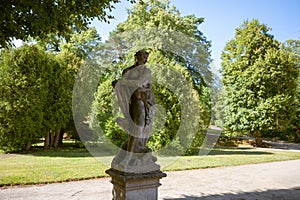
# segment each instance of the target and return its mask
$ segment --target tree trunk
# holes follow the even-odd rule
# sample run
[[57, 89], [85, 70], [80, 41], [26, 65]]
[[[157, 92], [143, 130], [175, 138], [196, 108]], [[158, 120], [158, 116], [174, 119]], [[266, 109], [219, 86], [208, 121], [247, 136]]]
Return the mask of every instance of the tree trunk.
[[28, 141], [26, 147], [26, 151], [29, 151], [31, 148], [31, 142]]
[[59, 124], [58, 130], [57, 130], [54, 138], [53, 147], [56, 148], [57, 148], [59, 144], [59, 140], [61, 132], [61, 127]]
[[254, 135], [256, 142], [256, 146], [259, 147], [263, 147], [262, 136], [261, 135], [261, 131], [260, 130], [256, 130], [254, 131]]
[[300, 130], [294, 130], [294, 142], [299, 143], [300, 141]]
[[58, 146], [62, 146], [63, 142], [64, 130], [65, 129], [61, 128], [59, 138]]
[[49, 149], [50, 147], [50, 133], [48, 130], [45, 135], [44, 148], [45, 149]]
[[50, 145], [49, 143], [50, 150], [54, 145], [54, 135], [53, 131], [48, 132], [50, 133]]

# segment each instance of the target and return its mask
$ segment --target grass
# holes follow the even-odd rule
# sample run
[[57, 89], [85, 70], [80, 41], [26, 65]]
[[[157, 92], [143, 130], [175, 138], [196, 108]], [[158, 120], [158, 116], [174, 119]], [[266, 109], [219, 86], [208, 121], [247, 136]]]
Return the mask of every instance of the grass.
[[[88, 153], [86, 149], [70, 148], [66, 149], [48, 150], [49, 151], [40, 150], [27, 154], [0, 154], [0, 186], [49, 183], [84, 179], [97, 178], [107, 176], [104, 171], [110, 167], [98, 161]], [[212, 150], [207, 156], [187, 156], [178, 158], [170, 157], [159, 157], [158, 159], [162, 167], [162, 170], [168, 171], [192, 169], [207, 168], [225, 166], [229, 166], [279, 161], [287, 160], [300, 159], [300, 152], [295, 152], [279, 151], [264, 149], [243, 149], [220, 148]], [[104, 156], [100, 158], [106, 161], [108, 164], [112, 158], [111, 156]]]
[[246, 149], [219, 148], [213, 150], [206, 156], [188, 156], [180, 158], [170, 165], [165, 167], [165, 170], [169, 171], [182, 170], [196, 169], [229, 166], [234, 166], [248, 164], [254, 164], [270, 162], [282, 161], [289, 160], [300, 159], [300, 152], [292, 152], [276, 150]]
[[95, 177], [101, 177], [105, 175], [104, 170], [105, 166], [96, 160], [84, 149], [75, 149], [73, 150], [55, 150], [36, 152], [29, 154], [10, 154], [6, 155], [4, 154], [0, 155], [0, 169], [1, 173], [0, 178], [0, 185], [34, 184], [56, 182], [73, 180], [77, 180]]

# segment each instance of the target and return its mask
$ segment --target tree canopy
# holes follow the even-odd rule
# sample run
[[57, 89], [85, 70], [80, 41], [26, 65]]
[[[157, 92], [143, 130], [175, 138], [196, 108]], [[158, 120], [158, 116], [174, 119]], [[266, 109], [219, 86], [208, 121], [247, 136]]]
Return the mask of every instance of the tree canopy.
[[38, 141], [43, 137], [45, 138], [45, 148], [57, 147], [60, 135], [63, 134], [62, 129], [69, 130], [73, 120], [72, 113], [72, 96], [73, 88], [77, 72], [84, 59], [90, 54], [91, 49], [99, 43], [100, 39], [94, 28], [80, 33], [73, 33], [70, 38], [70, 42], [60, 42], [60, 52], [54, 52], [44, 49], [40, 44], [32, 45], [24, 45], [19, 48], [11, 48], [1, 51], [0, 58], [0, 92], [1, 96], [0, 103], [0, 148], [8, 152], [30, 149], [30, 145]]
[[[157, 29], [158, 32], [163, 32], [163, 30], [168, 30], [174, 32], [178, 32], [190, 38], [191, 40], [189, 46], [186, 45], [187, 41], [181, 41], [181, 42], [185, 49], [181, 51], [187, 51], [192, 57], [187, 58], [188, 56], [184, 58], [175, 53], [172, 56], [172, 52], [164, 52], [165, 56], [173, 57], [173, 58], [182, 63], [185, 68], [187, 68], [194, 82], [195, 86], [199, 86], [205, 82], [208, 85], [212, 78], [209, 65], [211, 62], [210, 51], [211, 43], [201, 31], [199, 27], [204, 22], [204, 18], [193, 15], [182, 16], [179, 11], [175, 6], [171, 6], [169, 0], [164, 0], [160, 1], [156, 0], [151, 1], [147, 0], [148, 1], [141, 1], [135, 5], [132, 9], [128, 10], [129, 17], [125, 22], [118, 24], [116, 31], [112, 33], [112, 35], [121, 33], [132, 30], [138, 30]], [[153, 41], [152, 49], [158, 49], [163, 50], [165, 40], [171, 39], [178, 40], [172, 42], [178, 43], [181, 38], [173, 38], [166, 33], [160, 40]], [[192, 41], [197, 45], [201, 46], [201, 49], [191, 53], [193, 45], [191, 41]], [[174, 48], [175, 52], [179, 49]], [[149, 33], [149, 39], [151, 36]]]
[[[128, 19], [124, 22], [119, 24], [116, 30], [111, 33], [108, 42], [102, 45], [101, 52], [116, 53], [115, 59], [106, 57], [107, 61], [113, 59], [101, 78], [98, 89], [95, 95], [91, 118], [91, 123], [99, 123], [106, 136], [114, 143], [118, 145], [122, 144], [126, 135], [115, 123], [115, 117], [113, 109], [113, 89], [110, 83], [121, 76], [122, 70], [133, 65], [133, 56], [136, 51], [142, 49], [146, 49], [150, 53], [147, 65], [152, 71], [154, 79], [154, 90], [156, 102], [161, 106], [155, 118], [153, 134], [148, 142], [151, 148], [157, 150], [169, 145], [169, 150], [176, 154], [182, 154], [188, 147], [185, 141], [194, 141], [194, 146], [201, 144], [203, 138], [202, 131], [209, 124], [210, 116], [210, 102], [208, 85], [211, 78], [211, 74], [209, 66], [211, 60], [209, 51], [210, 43], [199, 29], [199, 25], [203, 22], [203, 18], [199, 18], [193, 15], [185, 16], [181, 16], [179, 11], [174, 6], [170, 6], [170, 1], [147, 0], [136, 3], [133, 8], [128, 11]], [[197, 109], [192, 105], [197, 101]], [[177, 133], [179, 129], [183, 132], [181, 134]], [[199, 117], [191, 118], [194, 115], [199, 115]], [[186, 125], [188, 119], [190, 126]], [[198, 128], [195, 133], [194, 128]], [[183, 106], [187, 107], [186, 111]]]
[[297, 89], [296, 101], [295, 104], [299, 106], [296, 106], [296, 114], [295, 118], [292, 123], [292, 131], [294, 135], [294, 141], [300, 141], [300, 119], [299, 121], [300, 115], [300, 75], [300, 40], [288, 40], [285, 45], [287, 49], [288, 50], [293, 53], [294, 57], [295, 63], [297, 66], [298, 70]]
[[0, 19], [1, 23], [0, 28], [0, 48], [6, 47], [10, 45], [13, 39], [20, 39], [24, 41], [28, 39], [28, 36], [35, 38], [45, 39], [51, 34], [64, 37], [68, 39], [74, 30], [87, 30], [88, 26], [92, 19], [97, 18], [103, 21], [107, 21], [113, 17], [109, 12], [114, 8], [114, 4], [120, 2], [120, 0], [92, 0], [94, 1], [86, 0], [42, 0], [38, 1], [30, 0], [23, 1], [13, 0], [11, 1], [3, 1], [0, 5], [0, 12], [1, 10]]
[[226, 93], [225, 125], [232, 131], [247, 131], [252, 133], [259, 138], [262, 130], [278, 130], [286, 128], [290, 123], [294, 116], [295, 104], [296, 80], [298, 74], [293, 55], [288, 51], [269, 33], [270, 28], [256, 20], [248, 21], [247, 19], [240, 27], [236, 29], [235, 37], [226, 44], [222, 54], [222, 70], [224, 86]]
[[[30, 148], [31, 144], [38, 141], [37, 140], [41, 137], [52, 122], [53, 110], [47, 106], [51, 91], [50, 87], [52, 75], [58, 69], [57, 67], [58, 63], [48, 54], [36, 47], [24, 46], [23, 47], [12, 51], [2, 51], [0, 68], [1, 72], [0, 81], [1, 86], [0, 89], [1, 96], [0, 105], [0, 148], [6, 151], [18, 151]], [[44, 112], [45, 109], [50, 112]], [[52, 89], [56, 89], [54, 86]]]

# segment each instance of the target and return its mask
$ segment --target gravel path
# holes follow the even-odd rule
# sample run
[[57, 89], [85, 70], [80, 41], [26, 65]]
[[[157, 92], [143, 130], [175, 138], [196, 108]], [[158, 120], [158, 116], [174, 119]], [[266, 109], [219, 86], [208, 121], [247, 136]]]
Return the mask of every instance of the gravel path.
[[[300, 160], [268, 163], [216, 168], [185, 171], [167, 172], [168, 177], [161, 180], [162, 186], [159, 187], [159, 200], [184, 200], [188, 199], [211, 200], [252, 200], [256, 199], [261, 200], [300, 200]], [[99, 179], [43, 185], [37, 186], [30, 186], [2, 188], [0, 191], [0, 199], [4, 200], [93, 200], [97, 199], [101, 200], [112, 199], [111, 191], [112, 186], [108, 178]]]

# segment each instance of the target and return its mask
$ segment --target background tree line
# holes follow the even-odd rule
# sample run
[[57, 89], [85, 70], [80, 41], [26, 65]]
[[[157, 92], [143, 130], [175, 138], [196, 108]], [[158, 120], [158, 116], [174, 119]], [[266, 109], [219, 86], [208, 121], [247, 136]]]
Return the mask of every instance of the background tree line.
[[[269, 32], [270, 28], [256, 20], [246, 21], [236, 29], [235, 37], [227, 43], [222, 54], [222, 77], [223, 87], [212, 82], [217, 80], [211, 73], [209, 66], [211, 62], [210, 53], [211, 44], [197, 27], [205, 20], [194, 15], [182, 16], [174, 6], [170, 6], [170, 1], [147, 0], [137, 2], [128, 12], [128, 19], [117, 26], [116, 30], [111, 33], [109, 41], [115, 39], [116, 35], [136, 30], [156, 29], [177, 31], [184, 34], [201, 46], [201, 51], [197, 51], [192, 59], [164, 49], [163, 45], [154, 46], [164, 41], [153, 41], [153, 45], [145, 48], [150, 52], [149, 66], [168, 66], [183, 76], [189, 83], [192, 89], [187, 96], [198, 100], [200, 118], [195, 120], [199, 128], [195, 136], [186, 126], [186, 135], [175, 135], [182, 120], [181, 116], [180, 99], [163, 85], [154, 85], [156, 101], [166, 109], [166, 115], [159, 113], [166, 123], [156, 129], [160, 130], [150, 138], [149, 145], [152, 149], [158, 150], [167, 146], [167, 153], [177, 152], [190, 153], [201, 145], [205, 136], [203, 132], [212, 119], [212, 123], [224, 127], [225, 131], [256, 136], [257, 145], [261, 145], [261, 137], [291, 136], [296, 140], [300, 138], [299, 106], [300, 98], [299, 62], [300, 54], [299, 40], [290, 40], [283, 43], [278, 42]], [[44, 148], [59, 146], [64, 132], [71, 132], [76, 135], [72, 114], [72, 94], [75, 78], [81, 65], [96, 48], [105, 48], [105, 43], [101, 41], [95, 30], [88, 27], [89, 22], [95, 17], [105, 21], [112, 17], [105, 11], [112, 9], [117, 0], [96, 2], [92, 5], [89, 1], [67, 3], [63, 1], [44, 1], [39, 4], [18, 2], [4, 3], [0, 5], [2, 11], [1, 18], [4, 22], [1, 26], [0, 44], [1, 48], [0, 57], [0, 148], [6, 152], [27, 150], [41, 138], [45, 139]], [[119, 146], [127, 135], [116, 125], [112, 110], [111, 100], [113, 89], [110, 83], [121, 75], [122, 70], [134, 64], [132, 58], [135, 51], [145, 47], [142, 40], [137, 37], [130, 39], [135, 46], [117, 59], [100, 79], [88, 118], [91, 128], [97, 124], [104, 128], [106, 137]], [[13, 39], [33, 40], [19, 48], [11, 47]], [[171, 73], [157, 68], [157, 79], [171, 77]], [[191, 146], [185, 146], [184, 142], [187, 138], [192, 142]], [[176, 81], [175, 77], [169, 80]], [[186, 51], [191, 51], [187, 46]], [[97, 140], [101, 142], [100, 136]]]
[[[32, 37], [36, 44], [28, 43], [19, 48], [9, 48], [1, 50], [1, 86], [1, 93], [3, 97], [0, 104], [1, 108], [0, 117], [1, 122], [0, 133], [0, 147], [5, 151], [20, 151], [29, 148], [41, 138], [45, 139], [44, 148], [56, 147], [60, 142], [64, 132], [74, 130], [71, 108], [72, 92], [76, 74], [80, 66], [101, 41], [94, 29], [84, 31], [79, 29], [86, 29], [86, 24], [78, 24], [77, 29], [73, 29], [73, 33], [66, 36], [58, 34], [46, 34], [44, 39], [36, 38], [33, 32], [24, 34]], [[119, 34], [128, 30], [142, 28], [149, 26], [153, 28], [169, 29], [185, 33], [202, 46], [205, 54], [196, 56], [194, 61], [189, 61], [171, 52], [167, 52], [162, 49], [148, 48], [152, 57], [150, 63], [159, 61], [160, 64], [170, 66], [187, 80], [193, 90], [190, 95], [192, 99], [196, 96], [200, 103], [201, 119], [195, 121], [199, 129], [197, 137], [189, 135], [188, 128], [186, 135], [180, 135], [182, 141], [188, 138], [192, 141], [194, 146], [199, 145], [204, 137], [200, 135], [210, 120], [210, 107], [208, 82], [204, 81], [204, 75], [211, 76], [208, 67], [211, 61], [209, 52], [210, 44], [198, 29], [198, 25], [203, 22], [203, 19], [192, 16], [181, 17], [179, 12], [175, 7], [171, 7], [169, 1], [146, 1], [137, 3], [131, 10], [127, 21], [119, 25], [111, 35]], [[124, 138], [124, 133], [116, 125], [111, 115], [110, 110], [106, 113], [98, 114], [106, 109], [101, 105], [107, 105], [112, 92], [111, 81], [119, 75], [115, 71], [119, 72], [123, 69], [132, 65], [132, 54], [141, 47], [137, 46], [115, 64], [119, 68], [101, 78], [91, 113], [95, 116], [96, 123], [100, 123], [105, 128], [106, 136], [119, 146]], [[174, 146], [174, 151], [187, 148], [182, 146], [179, 141], [179, 137], [176, 133], [181, 120], [180, 114], [181, 112], [177, 97], [170, 91], [162, 85], [154, 85], [157, 102], [167, 110], [167, 117], [165, 127], [162, 131], [151, 138], [150, 146], [155, 150], [171, 143], [171, 150]], [[9, 39], [3, 39], [3, 46], [7, 47], [11, 38], [15, 35], [10, 35]], [[153, 18], [157, 12], [161, 14]], [[25, 24], [29, 27], [35, 24]], [[196, 62], [202, 59], [201, 64]], [[165, 75], [161, 71], [160, 76]]]

